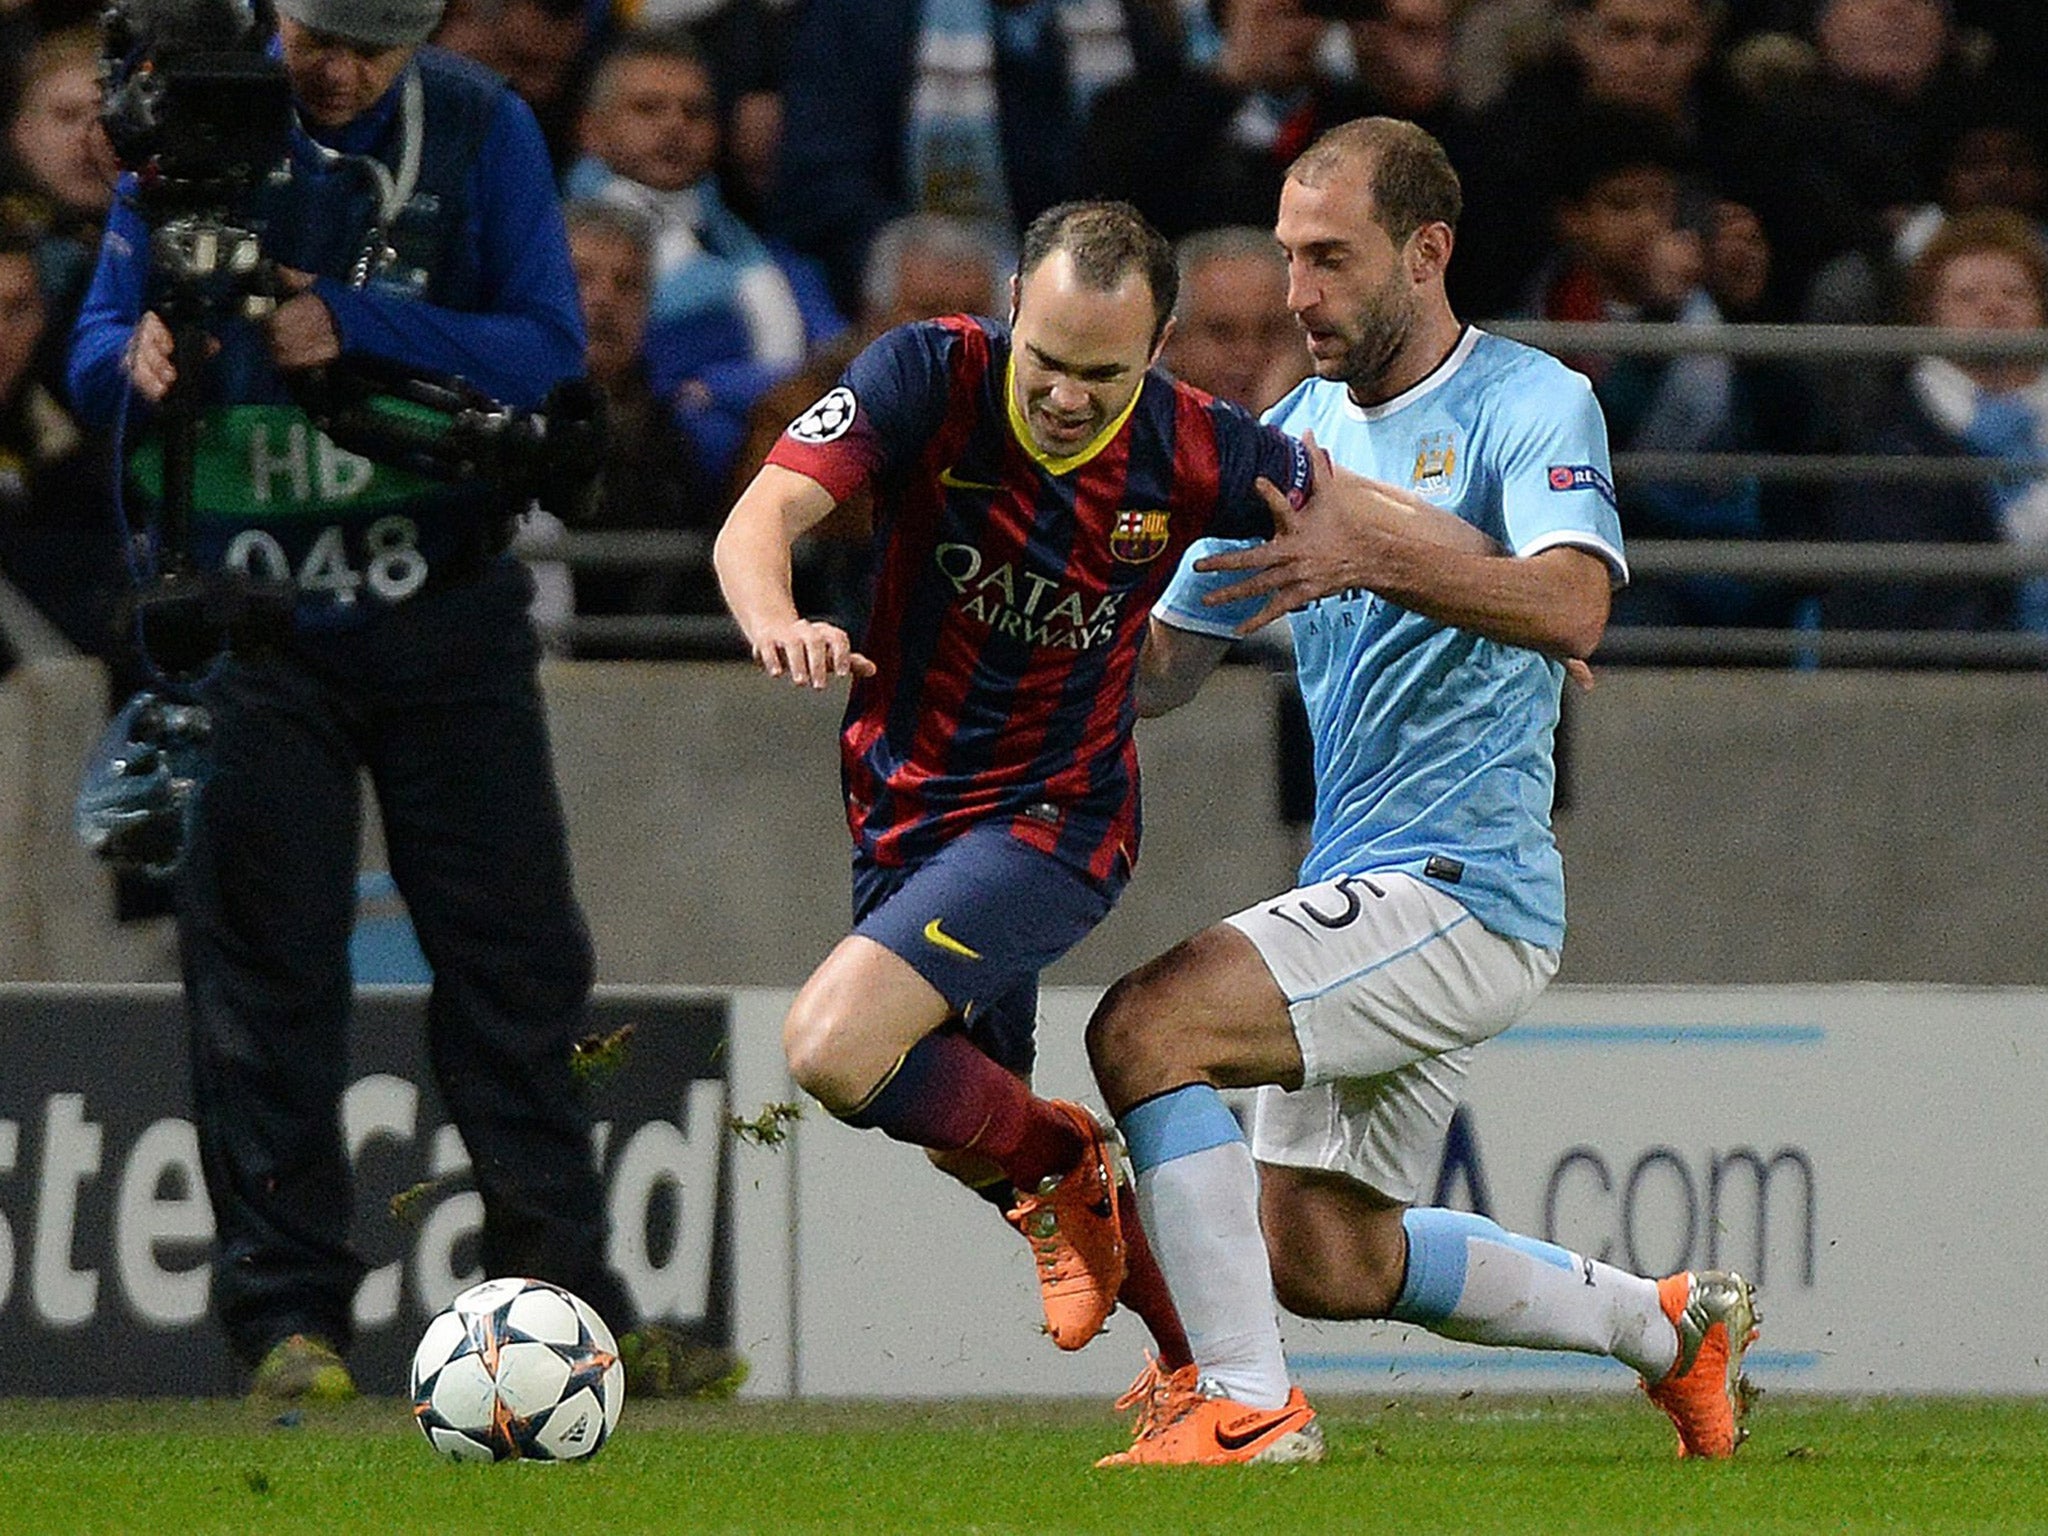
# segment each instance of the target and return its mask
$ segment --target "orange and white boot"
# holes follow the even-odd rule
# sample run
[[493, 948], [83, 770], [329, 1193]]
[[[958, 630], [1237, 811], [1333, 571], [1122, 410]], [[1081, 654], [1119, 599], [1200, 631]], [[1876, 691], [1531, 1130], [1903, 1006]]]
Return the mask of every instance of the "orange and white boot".
[[1096, 1466], [1279, 1464], [1321, 1461], [1326, 1451], [1321, 1426], [1299, 1386], [1292, 1389], [1286, 1402], [1278, 1408], [1258, 1408], [1221, 1396], [1211, 1384], [1198, 1382], [1192, 1365], [1166, 1377], [1140, 1378], [1127, 1399], [1143, 1390], [1137, 1437], [1130, 1449], [1101, 1458]]

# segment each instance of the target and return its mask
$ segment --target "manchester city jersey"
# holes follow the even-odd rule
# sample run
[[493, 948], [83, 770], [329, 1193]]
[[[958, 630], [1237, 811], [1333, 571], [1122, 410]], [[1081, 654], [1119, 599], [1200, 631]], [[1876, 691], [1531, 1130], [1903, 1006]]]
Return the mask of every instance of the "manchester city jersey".
[[[1495, 932], [1555, 949], [1564, 935], [1563, 870], [1549, 822], [1554, 789], [1553, 744], [1563, 673], [1561, 662], [1408, 612], [1367, 590], [1349, 590], [1290, 615], [1299, 678], [1312, 731], [1317, 788], [1312, 846], [1300, 876], [1306, 885], [1344, 872], [1399, 869], [1446, 889]], [[1467, 327], [1453, 352], [1425, 379], [1392, 400], [1361, 409], [1342, 384], [1312, 378], [1275, 406], [1266, 419], [1294, 435], [1309, 431], [1349, 470], [1410, 490], [1483, 530], [1514, 556], [1527, 557], [1562, 543], [1603, 558], [1618, 585], [1627, 579], [1603, 418], [1586, 379], [1539, 351]], [[1260, 603], [1205, 607], [1202, 594], [1241, 578], [1233, 573], [1196, 574], [1192, 560], [1223, 545], [1207, 540], [1189, 553], [1157, 611], [1163, 621], [1191, 631], [1227, 637]]]

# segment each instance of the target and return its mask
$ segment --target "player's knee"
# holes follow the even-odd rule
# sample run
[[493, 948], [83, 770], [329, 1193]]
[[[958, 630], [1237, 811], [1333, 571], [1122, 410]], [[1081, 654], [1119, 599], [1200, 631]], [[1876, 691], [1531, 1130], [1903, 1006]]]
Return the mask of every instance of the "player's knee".
[[872, 1080], [862, 1080], [862, 1068], [847, 1048], [848, 1032], [845, 1019], [834, 1010], [816, 1000], [800, 997], [784, 1021], [783, 1036], [785, 1056], [792, 1078], [806, 1092], [837, 1114], [853, 1109], [875, 1085]]
[[1157, 994], [1143, 971], [1127, 975], [1112, 985], [1095, 1009], [1086, 1030], [1086, 1043], [1094, 1075], [1112, 1109], [1117, 1111], [1158, 1090], [1155, 1080], [1170, 1063], [1170, 1032], [1159, 1029]]

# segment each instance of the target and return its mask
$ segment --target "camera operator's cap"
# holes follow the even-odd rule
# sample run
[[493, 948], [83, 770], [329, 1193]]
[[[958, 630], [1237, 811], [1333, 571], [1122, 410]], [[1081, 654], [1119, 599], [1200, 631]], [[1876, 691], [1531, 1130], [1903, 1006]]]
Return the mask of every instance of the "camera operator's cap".
[[277, 0], [277, 11], [304, 26], [339, 37], [382, 48], [423, 44], [441, 20], [445, 0]]

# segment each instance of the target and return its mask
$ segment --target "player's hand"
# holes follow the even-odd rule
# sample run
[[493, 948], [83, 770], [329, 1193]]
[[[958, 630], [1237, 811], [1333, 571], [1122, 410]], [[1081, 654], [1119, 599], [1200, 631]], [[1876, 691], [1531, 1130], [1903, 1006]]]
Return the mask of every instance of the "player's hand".
[[1275, 533], [1272, 539], [1246, 547], [1205, 556], [1196, 562], [1195, 569], [1202, 572], [1232, 571], [1246, 573], [1244, 579], [1204, 594], [1205, 606], [1221, 606], [1257, 596], [1268, 599], [1251, 617], [1236, 626], [1236, 634], [1246, 635], [1336, 589], [1314, 574], [1316, 555], [1300, 546], [1313, 543], [1313, 530], [1304, 533], [1303, 527], [1320, 521], [1313, 512], [1297, 512], [1282, 492], [1261, 477], [1254, 486], [1272, 511]]
[[834, 677], [871, 678], [877, 670], [873, 662], [854, 649], [845, 630], [827, 622], [797, 619], [767, 628], [752, 640], [752, 652], [757, 662], [770, 677], [787, 677], [793, 684], [823, 690]]
[[[1200, 572], [1241, 571], [1247, 577], [1203, 596], [1205, 605], [1219, 606], [1254, 597], [1266, 597], [1266, 603], [1236, 629], [1243, 636], [1317, 599], [1352, 586], [1364, 585], [1357, 560], [1375, 517], [1367, 517], [1365, 528], [1328, 505], [1338, 493], [1339, 478], [1329, 453], [1306, 433], [1302, 440], [1310, 461], [1309, 496], [1298, 509], [1280, 489], [1262, 477], [1255, 482], [1255, 490], [1266, 503], [1274, 525], [1273, 537], [1261, 543], [1204, 557], [1194, 567]], [[1343, 477], [1343, 494], [1355, 502], [1388, 495], [1375, 483], [1354, 475]], [[1376, 515], [1383, 517], [1392, 508], [1380, 508]]]
[[1589, 664], [1577, 658], [1567, 658], [1564, 663], [1567, 678], [1583, 692], [1588, 693], [1592, 692], [1596, 686], [1596, 676]]

